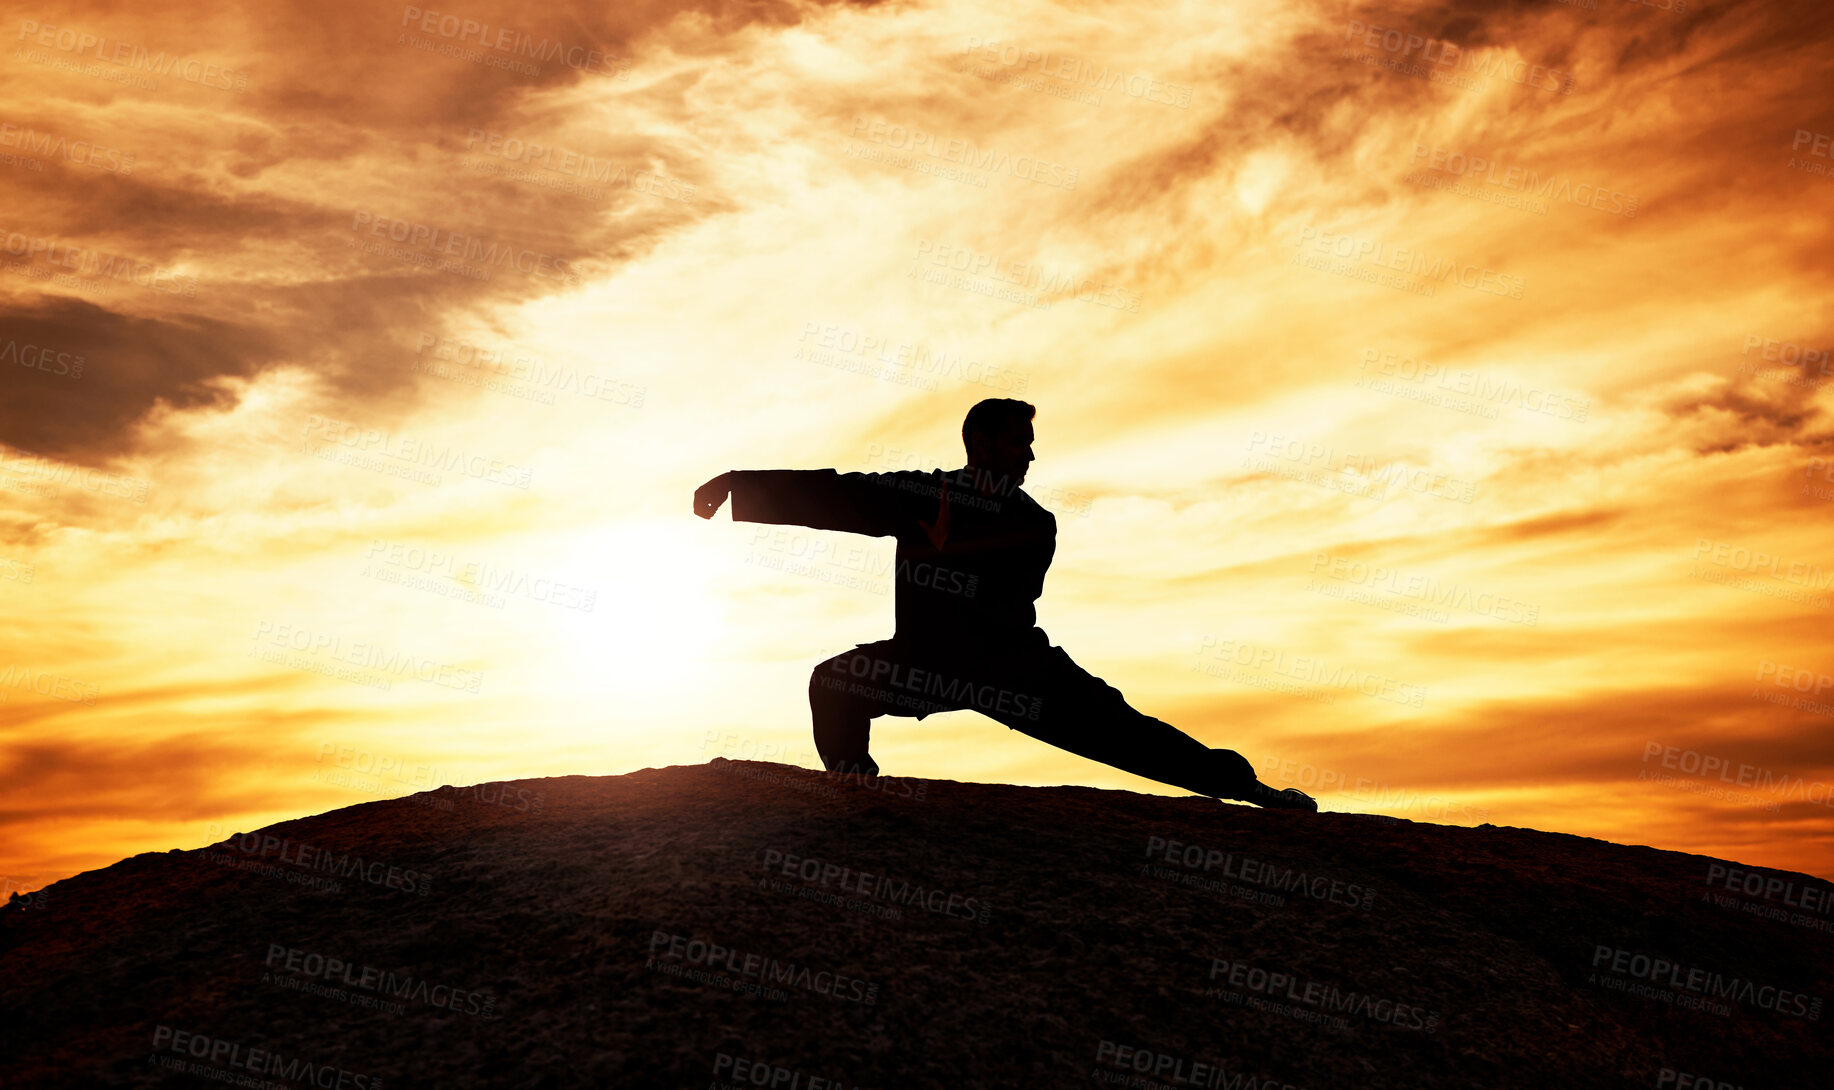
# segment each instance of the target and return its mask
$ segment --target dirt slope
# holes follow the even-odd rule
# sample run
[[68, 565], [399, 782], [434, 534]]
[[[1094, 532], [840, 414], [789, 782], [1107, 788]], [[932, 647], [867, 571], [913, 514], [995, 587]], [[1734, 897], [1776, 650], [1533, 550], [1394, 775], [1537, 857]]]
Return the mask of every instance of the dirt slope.
[[1534, 830], [1440, 826], [1352, 815], [1269, 812], [1200, 798], [918, 780], [834, 778], [786, 765], [721, 760], [622, 775], [514, 781], [363, 804], [237, 836], [209, 849], [143, 855], [67, 880], [0, 910], [0, 1065], [6, 1086], [633, 1087], [773, 1086], [789, 1090], [1094, 1085], [1266, 1088], [1808, 1087], [1825, 1085], [1834, 1047], [1822, 1002], [1834, 989], [1834, 893], [1808, 876], [1764, 871], [1749, 888], [1739, 864]]

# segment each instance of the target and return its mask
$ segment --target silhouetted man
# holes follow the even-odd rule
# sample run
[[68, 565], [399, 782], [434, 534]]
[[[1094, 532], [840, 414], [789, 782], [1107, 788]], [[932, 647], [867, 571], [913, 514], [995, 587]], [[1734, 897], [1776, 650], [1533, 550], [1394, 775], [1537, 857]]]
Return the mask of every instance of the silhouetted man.
[[1295, 788], [1279, 792], [1258, 782], [1251, 765], [1235, 751], [1209, 748], [1168, 724], [1132, 709], [1118, 690], [1079, 667], [1036, 626], [1035, 604], [1055, 550], [1056, 518], [1020, 489], [1032, 457], [1034, 406], [1014, 399], [987, 399], [972, 407], [962, 427], [968, 463], [960, 470], [838, 474], [833, 469], [729, 471], [705, 483], [695, 492], [695, 514], [710, 519], [730, 494], [734, 520], [793, 525], [896, 538], [895, 636], [833, 657], [815, 668], [809, 688], [816, 745], [828, 771], [879, 774], [867, 747], [872, 718], [882, 715], [925, 717], [935, 712], [971, 709], [1064, 750], [1197, 793], [1281, 808], [1316, 810], [1316, 802]]

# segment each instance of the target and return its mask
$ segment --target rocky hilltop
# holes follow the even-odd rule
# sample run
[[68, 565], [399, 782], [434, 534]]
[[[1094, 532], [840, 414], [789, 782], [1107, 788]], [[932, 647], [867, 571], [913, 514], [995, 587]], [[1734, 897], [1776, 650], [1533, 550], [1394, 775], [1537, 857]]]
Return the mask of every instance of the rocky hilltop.
[[65, 880], [0, 909], [0, 1014], [9, 1087], [773, 1087], [785, 1090], [1100, 1085], [1187, 1088], [1781, 1088], [1825, 1085], [1834, 1050], [1824, 1001], [1834, 989], [1834, 892], [1818, 879], [1694, 855], [1526, 829], [1444, 826], [1348, 814], [1272, 812], [1205, 799], [1089, 789], [830, 776], [782, 764], [719, 760], [703, 765], [456, 787], [353, 806], [236, 835], [208, 848], [143, 855]]

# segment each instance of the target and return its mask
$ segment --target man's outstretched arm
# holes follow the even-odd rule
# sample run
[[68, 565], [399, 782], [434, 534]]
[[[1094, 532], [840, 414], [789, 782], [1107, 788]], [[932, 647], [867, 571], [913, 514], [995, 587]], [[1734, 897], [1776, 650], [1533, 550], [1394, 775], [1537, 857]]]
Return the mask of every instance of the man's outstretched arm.
[[896, 535], [907, 512], [909, 495], [900, 490], [894, 474], [838, 473], [831, 469], [813, 470], [786, 470], [728, 471], [708, 481], [695, 491], [695, 514], [710, 519], [730, 494], [733, 520], [796, 525], [876, 536]]

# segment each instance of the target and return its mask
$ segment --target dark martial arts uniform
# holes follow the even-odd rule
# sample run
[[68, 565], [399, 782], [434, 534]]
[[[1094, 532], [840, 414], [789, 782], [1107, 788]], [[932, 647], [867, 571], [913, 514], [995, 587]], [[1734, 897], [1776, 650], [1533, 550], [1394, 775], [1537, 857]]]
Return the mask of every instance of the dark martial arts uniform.
[[[1055, 550], [1056, 518], [1008, 480], [994, 481], [985, 470], [840, 473], [831, 469], [738, 471], [729, 473], [733, 519], [896, 537], [895, 635], [824, 660], [814, 671], [809, 687], [816, 745], [828, 771], [879, 774], [868, 750], [870, 720], [881, 715], [924, 717], [935, 712], [971, 709], [1064, 750], [1200, 794], [1243, 799], [1256, 782], [1252, 766], [1234, 751], [1210, 749], [1171, 725], [1132, 709], [1118, 690], [1079, 667], [1036, 626], [1035, 604]], [[977, 487], [977, 476], [993, 488], [990, 496]]]

